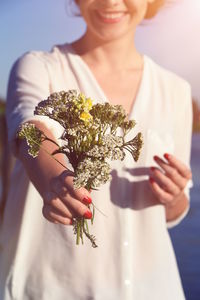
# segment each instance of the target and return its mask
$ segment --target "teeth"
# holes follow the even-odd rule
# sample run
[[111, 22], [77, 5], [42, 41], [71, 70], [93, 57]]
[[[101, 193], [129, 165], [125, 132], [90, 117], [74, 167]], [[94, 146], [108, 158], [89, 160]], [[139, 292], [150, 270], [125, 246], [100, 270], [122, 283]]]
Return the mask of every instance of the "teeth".
[[100, 16], [107, 19], [115, 19], [120, 18], [125, 14], [120, 12], [121, 13], [107, 13], [99, 12]]

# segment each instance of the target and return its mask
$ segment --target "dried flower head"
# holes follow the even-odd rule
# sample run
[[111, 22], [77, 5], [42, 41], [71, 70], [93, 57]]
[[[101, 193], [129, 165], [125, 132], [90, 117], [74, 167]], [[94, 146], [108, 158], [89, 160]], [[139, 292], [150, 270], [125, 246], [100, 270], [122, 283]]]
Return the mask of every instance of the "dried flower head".
[[18, 136], [19, 139], [26, 139], [27, 144], [29, 147], [28, 153], [33, 157], [37, 157], [39, 152], [42, 141], [44, 139], [41, 131], [33, 124], [27, 123], [25, 123], [20, 126]]

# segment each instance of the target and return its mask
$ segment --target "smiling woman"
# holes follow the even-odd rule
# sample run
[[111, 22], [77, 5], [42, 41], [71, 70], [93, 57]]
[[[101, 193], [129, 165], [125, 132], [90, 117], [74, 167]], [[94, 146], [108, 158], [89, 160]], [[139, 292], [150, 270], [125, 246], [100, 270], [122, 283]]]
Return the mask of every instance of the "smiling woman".
[[[87, 26], [86, 34], [86, 38], [91, 34], [95, 40], [98, 45], [99, 40], [106, 42], [106, 41], [115, 40], [120, 37], [129, 35], [133, 37], [137, 25], [138, 25], [142, 22], [144, 18], [148, 18], [152, 17], [157, 13], [159, 9], [166, 1], [164, 0], [147, 0], [143, 1], [133, 0], [124, 0], [126, 1], [118, 0], [104, 0], [100, 1], [90, 0], [82, 1], [84, 0], [73, 0], [71, 3], [76, 5], [79, 10], [80, 14], [86, 22]], [[78, 52], [80, 55], [80, 50]]]
[[[53, 46], [51, 51], [32, 51], [22, 56], [15, 64], [12, 69], [8, 88], [7, 107], [7, 122], [10, 145], [17, 156], [16, 166], [13, 171], [9, 194], [6, 203], [4, 217], [1, 230], [0, 272], [0, 300], [22, 299], [63, 300], [67, 299], [144, 300], [185, 300], [174, 253], [167, 229], [180, 223], [189, 210], [190, 158], [190, 147], [192, 122], [190, 86], [185, 80], [158, 65], [149, 57], [138, 51], [135, 42], [136, 27], [146, 18], [154, 16], [165, 2], [156, 0], [76, 0], [87, 26], [82, 36], [73, 43]], [[59, 144], [63, 129], [54, 121], [44, 117], [34, 115], [35, 108], [39, 102], [55, 92], [74, 89], [83, 93], [99, 104], [107, 102], [116, 105], [122, 105], [129, 116], [137, 121], [137, 128], [144, 135], [144, 143], [140, 158], [136, 166], [131, 157], [126, 156], [122, 162], [111, 162], [112, 180], [97, 190], [88, 191], [84, 186], [79, 189], [75, 189], [72, 172], [64, 172], [65, 168], [72, 169], [62, 152], [57, 154], [55, 144]], [[34, 160], [28, 154], [26, 142], [17, 140], [16, 133], [22, 124], [28, 120], [55, 142], [43, 141], [44, 149], [55, 154], [59, 164], [42, 149]], [[98, 248], [93, 249], [87, 241], [81, 246], [75, 246], [73, 232], [70, 226], [75, 218], [92, 219], [91, 202], [102, 210], [108, 217], [96, 212], [93, 227], [95, 234], [99, 239]], [[128, 138], [135, 137], [134, 131], [130, 131]], [[183, 121], [188, 122], [183, 131]], [[68, 109], [62, 116], [68, 115]]]
[[[166, 0], [156, 0], [151, 3], [148, 4], [148, 7], [146, 12], [145, 19], [149, 19], [154, 17], [162, 6], [165, 4]], [[73, 15], [80, 16], [80, 12], [78, 6], [74, 3], [76, 3], [77, 0], [67, 0], [67, 2], [68, 12], [69, 12]], [[76, 5], [76, 7], [74, 6]]]

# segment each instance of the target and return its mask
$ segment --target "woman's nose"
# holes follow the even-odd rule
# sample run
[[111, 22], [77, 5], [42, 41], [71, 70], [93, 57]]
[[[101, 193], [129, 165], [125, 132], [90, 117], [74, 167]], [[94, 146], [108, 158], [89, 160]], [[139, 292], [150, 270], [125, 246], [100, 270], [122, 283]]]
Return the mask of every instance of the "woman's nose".
[[116, 6], [122, 3], [124, 1], [122, 0], [99, 0], [99, 2], [101, 2], [104, 7], [107, 7]]

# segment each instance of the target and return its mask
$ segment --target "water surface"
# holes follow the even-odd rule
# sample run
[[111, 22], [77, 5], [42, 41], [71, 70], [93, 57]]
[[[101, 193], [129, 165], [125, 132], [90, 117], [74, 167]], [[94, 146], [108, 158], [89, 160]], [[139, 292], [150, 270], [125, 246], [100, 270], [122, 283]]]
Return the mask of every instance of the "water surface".
[[176, 255], [182, 281], [186, 297], [187, 300], [200, 300], [200, 134], [193, 134], [192, 145], [191, 164], [193, 176], [193, 182], [194, 186], [191, 190], [191, 207], [189, 212], [186, 218], [182, 221], [180, 225], [175, 227], [169, 231], [170, 233], [175, 250]]

